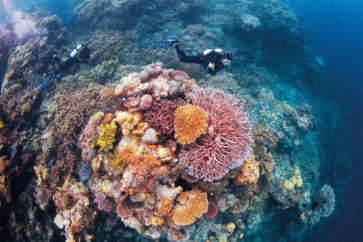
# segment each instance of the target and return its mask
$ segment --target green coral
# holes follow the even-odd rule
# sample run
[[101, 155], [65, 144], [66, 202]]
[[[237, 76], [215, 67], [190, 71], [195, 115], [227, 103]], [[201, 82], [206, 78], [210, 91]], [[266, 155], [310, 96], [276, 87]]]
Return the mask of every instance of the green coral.
[[117, 130], [117, 128], [116, 124], [112, 123], [104, 123], [106, 124], [101, 124], [98, 129], [99, 133], [99, 135], [97, 139], [96, 140], [95, 145], [98, 146], [100, 151], [109, 151], [113, 149], [114, 144], [116, 140], [115, 138]]

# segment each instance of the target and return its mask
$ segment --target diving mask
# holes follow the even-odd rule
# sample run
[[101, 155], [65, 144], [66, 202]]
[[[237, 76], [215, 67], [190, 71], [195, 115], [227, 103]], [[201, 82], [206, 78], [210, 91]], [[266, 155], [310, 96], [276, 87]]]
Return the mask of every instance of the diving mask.
[[231, 60], [225, 59], [222, 60], [222, 61], [225, 67], [230, 68], [231, 64]]

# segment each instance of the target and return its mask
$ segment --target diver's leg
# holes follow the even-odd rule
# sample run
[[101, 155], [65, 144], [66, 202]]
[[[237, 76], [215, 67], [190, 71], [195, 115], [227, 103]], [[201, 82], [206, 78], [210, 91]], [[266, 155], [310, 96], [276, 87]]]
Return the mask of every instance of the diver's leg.
[[196, 56], [187, 56], [184, 52], [184, 51], [180, 49], [179, 44], [176, 43], [174, 46], [176, 50], [179, 60], [183, 62], [191, 63], [202, 64], [203, 62], [203, 56], [198, 55]]

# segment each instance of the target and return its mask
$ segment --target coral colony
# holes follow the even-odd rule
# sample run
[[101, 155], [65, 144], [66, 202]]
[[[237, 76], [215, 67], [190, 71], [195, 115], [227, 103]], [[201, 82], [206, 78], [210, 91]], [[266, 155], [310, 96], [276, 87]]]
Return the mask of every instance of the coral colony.
[[[311, 51], [300, 20], [284, 1], [208, 1], [102, 0], [85, 0], [72, 11], [75, 30], [68, 29], [57, 17], [33, 6], [19, 15], [8, 0], [1, 1], [12, 18], [7, 25], [0, 25], [0, 69], [1, 85], [0, 108], [0, 210], [2, 214], [0, 235], [15, 241], [34, 241], [65, 240], [70, 242], [87, 241], [252, 241], [259, 240], [293, 241], [303, 238], [304, 233], [320, 221], [333, 214], [339, 204], [337, 184], [341, 186], [350, 182], [351, 163], [348, 156], [336, 153], [337, 159], [325, 149], [327, 142], [341, 139], [336, 129], [342, 125], [334, 103], [314, 97], [314, 102], [310, 101], [311, 89], [304, 86], [306, 81], [320, 84], [322, 68]], [[153, 40], [161, 36], [177, 36], [181, 46], [188, 53], [218, 46], [229, 46], [234, 54], [233, 69], [221, 72], [214, 76], [208, 75], [198, 65], [179, 62], [173, 47], [154, 46]], [[50, 72], [49, 56], [69, 56], [69, 50], [88, 39], [93, 43], [89, 64], [78, 64], [55, 77], [39, 92], [39, 87]], [[326, 184], [327, 173], [331, 174], [330, 185]]]
[[[190, 79], [185, 72], [163, 69], [159, 63], [147, 66], [140, 73], [134, 72], [123, 78], [114, 90], [114, 95], [122, 98], [124, 108], [108, 113], [98, 112], [91, 117], [80, 138], [84, 163], [81, 169], [81, 180], [85, 180], [90, 175], [86, 183], [78, 183], [71, 189], [55, 194], [55, 201], [59, 210], [56, 220], [58, 226], [65, 229], [68, 240], [75, 239], [78, 230], [82, 231], [94, 214], [90, 209], [88, 196], [80, 195], [88, 189], [94, 195], [98, 210], [117, 213], [125, 225], [133, 228], [144, 235], [157, 239], [163, 234], [167, 234], [170, 240], [187, 240], [189, 236], [185, 227], [194, 223], [207, 212], [211, 218], [216, 216], [216, 194], [208, 196], [213, 190], [203, 183], [236, 177], [237, 184], [257, 183], [258, 177], [258, 166], [251, 167], [257, 162], [247, 163], [248, 167], [231, 176], [230, 170], [243, 166], [244, 161], [248, 156], [252, 157], [251, 148], [252, 143], [250, 126], [242, 107], [234, 97], [220, 90], [199, 88], [194, 79]], [[179, 185], [180, 181], [184, 181], [185, 185]]]

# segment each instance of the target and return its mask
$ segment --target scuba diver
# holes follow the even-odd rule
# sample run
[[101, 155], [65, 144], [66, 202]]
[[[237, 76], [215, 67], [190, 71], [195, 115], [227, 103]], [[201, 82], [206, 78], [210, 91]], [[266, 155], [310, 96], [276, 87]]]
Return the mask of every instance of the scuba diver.
[[[52, 71], [51, 69], [51, 73], [38, 89], [39, 91], [43, 89], [55, 75], [59, 74], [59, 73], [67, 70], [77, 63], [83, 63], [88, 64], [88, 62], [90, 58], [90, 54], [91, 52], [89, 47], [89, 43], [85, 43], [87, 44], [80, 44], [71, 52], [70, 57], [66, 58], [66, 60], [62, 61], [58, 56], [54, 55], [51, 57], [55, 60], [56, 64], [56, 66]], [[42, 60], [46, 57], [41, 57]]]
[[184, 52], [184, 51], [180, 49], [179, 45], [178, 40], [170, 40], [171, 44], [175, 47], [179, 60], [183, 62], [201, 64], [203, 67], [209, 74], [214, 75], [218, 72], [224, 69], [228, 69], [230, 66], [233, 59], [233, 55], [225, 50], [219, 49], [211, 50], [213, 49], [208, 49], [204, 51], [203, 55], [187, 56]]

